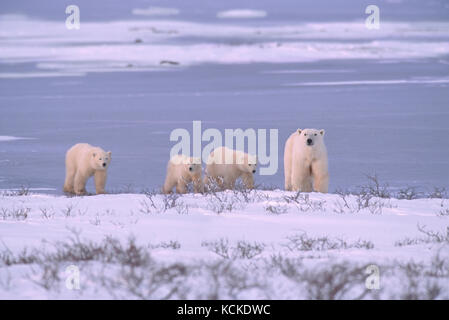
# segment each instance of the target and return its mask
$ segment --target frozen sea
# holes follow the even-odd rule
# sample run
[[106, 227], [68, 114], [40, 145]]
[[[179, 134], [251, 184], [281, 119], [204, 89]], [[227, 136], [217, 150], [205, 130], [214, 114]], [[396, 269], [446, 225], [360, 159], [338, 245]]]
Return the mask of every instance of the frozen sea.
[[[88, 142], [112, 151], [113, 157], [108, 177], [107, 190], [119, 190], [131, 185], [136, 190], [158, 188], [163, 182], [170, 148], [174, 143], [169, 141], [170, 132], [178, 127], [192, 130], [192, 120], [201, 120], [204, 128], [279, 129], [279, 169], [274, 176], [256, 176], [256, 182], [283, 188], [283, 144], [289, 134], [298, 128], [324, 128], [330, 163], [331, 191], [339, 188], [350, 189], [365, 182], [365, 174], [376, 174], [395, 189], [414, 185], [428, 192], [433, 186], [449, 187], [449, 4], [445, 1], [380, 1], [381, 27], [378, 31], [365, 29], [365, 5], [358, 1], [321, 1], [300, 5], [293, 1], [225, 1], [134, 1], [94, 4], [90, 1], [77, 1], [81, 11], [81, 30], [65, 29], [65, 2], [43, 1], [31, 8], [28, 1], [1, 2], [0, 8], [0, 190], [24, 186], [47, 193], [61, 193], [64, 176], [64, 153], [76, 142]], [[219, 13], [238, 9], [250, 9], [243, 18], [222, 19]], [[160, 64], [163, 60], [176, 61], [177, 65]], [[260, 12], [266, 13], [263, 17], [253, 18]]]

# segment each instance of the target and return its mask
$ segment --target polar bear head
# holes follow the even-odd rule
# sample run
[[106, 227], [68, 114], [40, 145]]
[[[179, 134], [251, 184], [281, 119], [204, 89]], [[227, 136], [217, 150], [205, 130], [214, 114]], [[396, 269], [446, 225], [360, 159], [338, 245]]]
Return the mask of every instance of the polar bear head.
[[191, 175], [200, 175], [202, 172], [201, 158], [195, 158], [191, 157], [193, 158], [188, 158], [188, 160], [186, 163], [186, 164], [187, 169]]
[[91, 163], [91, 167], [96, 170], [106, 170], [110, 163], [111, 159], [111, 151], [106, 152], [103, 150], [99, 148], [95, 148], [92, 152]]
[[242, 172], [252, 173], [252, 174], [256, 173], [257, 165], [257, 158], [255, 155], [251, 155], [242, 153], [238, 156], [237, 160], [237, 164], [239, 168]]
[[309, 147], [315, 147], [323, 144], [324, 142], [324, 138], [325, 130], [321, 129], [322, 130], [312, 129], [298, 129], [297, 132], [299, 134], [301, 142], [305, 145]]

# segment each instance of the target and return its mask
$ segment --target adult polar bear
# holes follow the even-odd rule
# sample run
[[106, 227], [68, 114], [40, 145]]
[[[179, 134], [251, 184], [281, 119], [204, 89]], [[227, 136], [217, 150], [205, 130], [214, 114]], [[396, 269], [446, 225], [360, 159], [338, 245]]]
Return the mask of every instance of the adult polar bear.
[[327, 151], [324, 142], [324, 130], [308, 129], [299, 129], [291, 135], [286, 142], [284, 153], [284, 161], [285, 189], [291, 191], [311, 192], [313, 190], [318, 192], [327, 193], [329, 181]]
[[92, 146], [86, 143], [78, 143], [69, 149], [66, 154], [66, 177], [63, 190], [68, 193], [74, 193], [78, 195], [84, 195], [87, 193], [85, 188], [87, 180], [92, 176], [94, 176], [96, 192], [97, 194], [101, 194], [105, 193], [105, 186], [107, 175], [107, 169], [111, 160], [111, 152], [106, 152], [101, 148]]

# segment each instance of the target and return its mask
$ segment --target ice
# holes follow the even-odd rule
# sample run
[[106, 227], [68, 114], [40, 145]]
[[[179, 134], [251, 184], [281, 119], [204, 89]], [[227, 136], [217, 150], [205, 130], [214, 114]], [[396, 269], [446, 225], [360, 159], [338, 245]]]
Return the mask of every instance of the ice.
[[11, 136], [10, 136], [0, 136], [0, 142], [14, 141], [19, 140], [29, 140], [34, 138], [21, 137]]
[[242, 9], [235, 9], [231, 10], [223, 11], [217, 13], [217, 17], [223, 19], [246, 19], [263, 18], [267, 16], [267, 12], [265, 11], [260, 10]]
[[178, 15], [180, 11], [178, 9], [174, 8], [154, 7], [149, 7], [145, 9], [141, 9], [137, 8], [132, 10], [133, 15], [153, 16], [165, 16]]
[[[84, 22], [80, 30], [66, 30], [64, 24], [21, 17], [20, 19], [2, 18], [0, 24], [1, 47], [0, 58], [5, 63], [12, 64], [32, 62], [50, 73], [28, 73], [28, 77], [48, 75], [75, 76], [87, 72], [122, 71], [146, 71], [161, 67], [161, 61], [174, 61], [182, 66], [197, 65], [207, 63], [233, 64], [252, 63], [276, 63], [307, 62], [331, 59], [377, 59], [381, 60], [416, 59], [442, 57], [449, 52], [449, 24], [445, 22], [429, 23], [421, 23], [385, 22], [380, 31], [372, 31], [365, 28], [363, 21], [340, 23], [308, 23], [293, 25], [224, 25], [208, 23], [162, 20], [136, 21]], [[1, 77], [19, 77], [13, 73], [1, 72]], [[234, 43], [237, 39], [241, 39], [239, 43]]]

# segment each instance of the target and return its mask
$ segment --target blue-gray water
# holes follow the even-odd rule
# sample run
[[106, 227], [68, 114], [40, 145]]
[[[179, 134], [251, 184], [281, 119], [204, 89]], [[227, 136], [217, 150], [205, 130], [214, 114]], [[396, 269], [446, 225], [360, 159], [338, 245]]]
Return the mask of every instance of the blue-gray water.
[[[30, 137], [34, 139], [0, 142], [0, 189], [24, 186], [32, 188], [54, 188], [61, 193], [64, 176], [64, 153], [72, 144], [79, 142], [88, 142], [113, 152], [107, 189], [116, 190], [131, 184], [137, 192], [143, 188], [155, 188], [162, 185], [170, 147], [169, 134], [175, 128], [192, 129], [192, 120], [201, 120], [204, 128], [275, 128], [279, 129], [279, 170], [275, 176], [256, 176], [257, 182], [283, 187], [283, 144], [288, 135], [298, 128], [314, 127], [326, 129], [325, 141], [328, 147], [332, 190], [339, 188], [353, 188], [365, 182], [365, 174], [376, 173], [393, 187], [418, 186], [428, 191], [434, 186], [449, 186], [449, 88], [447, 83], [390, 84], [327, 86], [284, 86], [288, 83], [443, 78], [449, 76], [449, 54], [443, 57], [384, 62], [373, 60], [329, 60], [306, 63], [288, 63], [223, 65], [211, 64], [179, 68], [172, 71], [90, 73], [82, 77], [0, 78], [0, 135]], [[77, 3], [82, 9], [82, 19], [92, 20], [140, 19], [129, 12], [135, 7], [158, 6], [180, 8], [182, 14], [176, 18], [191, 21], [213, 21], [217, 11], [244, 7], [267, 10], [270, 14], [264, 23], [288, 21], [339, 21], [359, 19], [368, 1], [311, 1], [301, 5], [295, 1], [250, 1], [243, 4], [239, 1], [169, 1], [131, 1], [103, 2], [82, 0]], [[444, 21], [448, 16], [447, 1], [403, 1], [399, 3], [382, 2], [382, 14], [394, 21]], [[29, 1], [7, 1], [0, 4], [1, 13], [20, 13], [43, 19], [57, 20], [61, 16], [65, 18], [64, 9], [69, 1], [39, 1], [30, 6]], [[33, 63], [2, 64], [0, 60], [0, 72], [24, 72], [36, 69]], [[278, 73], [282, 71], [301, 70], [301, 73]]]

